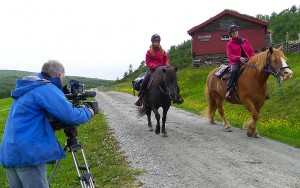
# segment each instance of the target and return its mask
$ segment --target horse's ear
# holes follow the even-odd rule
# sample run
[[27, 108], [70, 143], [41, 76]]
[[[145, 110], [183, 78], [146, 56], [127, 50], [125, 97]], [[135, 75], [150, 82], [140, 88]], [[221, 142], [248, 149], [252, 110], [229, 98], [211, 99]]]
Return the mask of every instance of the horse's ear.
[[164, 67], [162, 70], [163, 73], [166, 73], [166, 69]]
[[269, 48], [269, 53], [272, 54], [273, 52], [273, 47], [271, 45]]
[[278, 49], [282, 51], [283, 51], [283, 45], [281, 45]]

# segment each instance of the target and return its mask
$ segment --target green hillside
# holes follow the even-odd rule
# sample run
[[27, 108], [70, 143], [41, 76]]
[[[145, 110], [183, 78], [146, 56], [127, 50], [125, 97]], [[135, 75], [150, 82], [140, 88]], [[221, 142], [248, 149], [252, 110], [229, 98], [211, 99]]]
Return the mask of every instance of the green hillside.
[[[11, 90], [15, 88], [15, 82], [17, 78], [21, 78], [25, 76], [32, 75], [36, 74], [32, 72], [21, 71], [11, 70], [0, 70], [0, 84], [1, 88], [0, 93], [0, 99], [10, 97]], [[108, 86], [114, 82], [115, 81], [110, 80], [106, 80], [94, 78], [90, 78], [74, 76], [66, 76], [63, 85], [68, 84], [70, 80], [77, 80], [81, 83], [79, 84], [84, 84], [85, 89], [91, 88], [95, 88], [99, 86]]]

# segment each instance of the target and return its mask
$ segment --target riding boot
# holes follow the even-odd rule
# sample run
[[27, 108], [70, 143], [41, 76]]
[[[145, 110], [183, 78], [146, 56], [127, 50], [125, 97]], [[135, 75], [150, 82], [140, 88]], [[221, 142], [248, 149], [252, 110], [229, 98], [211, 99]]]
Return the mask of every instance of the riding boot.
[[232, 88], [228, 89], [228, 90], [225, 97], [226, 100], [231, 100], [231, 94], [233, 91], [233, 89]]
[[173, 103], [181, 104], [185, 101], [184, 100], [182, 97], [178, 96], [179, 97], [175, 97], [177, 98], [173, 100]]
[[180, 98], [180, 92], [179, 87], [177, 84], [177, 89], [178, 97], [177, 95], [176, 99], [173, 100], [173, 103], [181, 104], [185, 101], [184, 100], [181, 96]]

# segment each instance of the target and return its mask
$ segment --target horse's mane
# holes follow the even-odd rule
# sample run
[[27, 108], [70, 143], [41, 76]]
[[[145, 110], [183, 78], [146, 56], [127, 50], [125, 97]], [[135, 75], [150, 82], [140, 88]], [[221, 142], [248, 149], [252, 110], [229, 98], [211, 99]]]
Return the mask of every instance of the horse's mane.
[[[251, 64], [258, 68], [260, 70], [261, 70], [266, 66], [267, 62], [267, 57], [270, 49], [263, 52], [258, 53], [258, 54], [251, 58], [250, 59], [248, 62], [248, 64]], [[284, 55], [282, 51], [283, 50], [272, 48], [272, 53], [270, 58], [271, 62], [281, 62], [281, 58], [287, 59]], [[246, 66], [245, 69], [246, 70], [256, 70], [252, 68], [254, 67], [249, 66]]]
[[[251, 64], [258, 68], [259, 70], [263, 69], [266, 65], [267, 61], [267, 57], [269, 50], [266, 50], [266, 51], [258, 53], [258, 54], [254, 56], [249, 59], [248, 64]], [[245, 70], [250, 69], [251, 71], [252, 67], [251, 66], [247, 66], [246, 65]]]

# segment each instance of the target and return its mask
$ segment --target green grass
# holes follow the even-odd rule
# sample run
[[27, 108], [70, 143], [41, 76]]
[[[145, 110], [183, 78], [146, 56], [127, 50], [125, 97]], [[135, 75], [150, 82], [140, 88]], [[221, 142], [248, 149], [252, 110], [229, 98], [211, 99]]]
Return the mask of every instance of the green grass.
[[[141, 170], [130, 168], [125, 156], [121, 151], [121, 149], [118, 143], [111, 133], [103, 114], [101, 113], [95, 116], [87, 123], [81, 125], [77, 128], [79, 133], [77, 137], [80, 142], [87, 158], [87, 160], [95, 182], [95, 187], [138, 187], [141, 183], [135, 183], [135, 176], [141, 174]], [[71, 153], [67, 152], [66, 153], [68, 157], [62, 160], [57, 172], [51, 185], [54, 188], [81, 187], [79, 180], [77, 178], [77, 173]], [[4, 129], [9, 110], [0, 111], [0, 134], [1, 140]], [[1, 187], [9, 187], [6, 177], [5, 169], [1, 167], [0, 170], [0, 181]], [[8, 98], [6, 99], [0, 99], [0, 104], [1, 108], [0, 110], [10, 108], [12, 100]], [[63, 146], [67, 138], [63, 132], [64, 131], [56, 131], [57, 136], [61, 144]], [[53, 169], [53, 165], [48, 165], [48, 176], [50, 177]], [[77, 155], [81, 164], [83, 164], [81, 152], [77, 151]]]
[[[293, 77], [288, 81], [282, 83], [282, 87], [279, 87], [276, 79], [272, 76], [268, 79], [269, 91], [271, 99], [267, 100], [260, 112], [260, 118], [257, 124], [258, 131], [262, 135], [291, 145], [300, 148], [300, 104], [299, 85], [300, 81], [299, 77], [300, 67], [300, 54], [286, 54], [288, 60], [288, 64], [293, 72]], [[214, 67], [209, 66], [207, 67], [202, 67], [198, 69], [188, 68], [179, 71], [178, 74], [179, 85], [181, 90], [181, 95], [186, 101], [181, 105], [174, 105], [174, 106], [203, 116], [206, 114], [207, 104], [205, 96], [205, 87], [207, 76]], [[224, 101], [225, 114], [231, 125], [242, 128], [244, 122], [251, 119], [249, 112], [241, 105], [233, 105]], [[132, 94], [132, 90], [131, 83], [128, 81], [116, 85], [112, 88], [117, 91], [126, 92]], [[222, 121], [217, 111], [216, 118], [218, 121]]]

